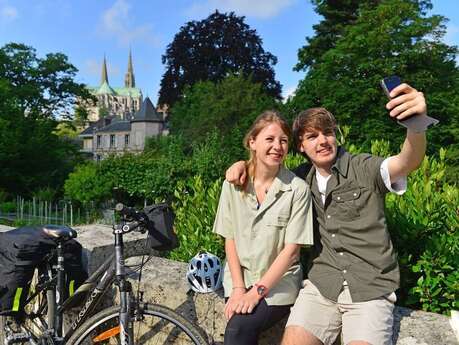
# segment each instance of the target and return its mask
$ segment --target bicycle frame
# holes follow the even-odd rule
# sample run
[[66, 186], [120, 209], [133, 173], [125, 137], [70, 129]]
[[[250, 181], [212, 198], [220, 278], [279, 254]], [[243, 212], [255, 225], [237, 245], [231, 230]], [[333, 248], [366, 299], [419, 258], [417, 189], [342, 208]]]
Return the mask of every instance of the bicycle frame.
[[[87, 319], [93, 315], [96, 308], [102, 300], [105, 293], [113, 283], [118, 287], [120, 299], [119, 334], [121, 345], [133, 345], [132, 328], [130, 320], [132, 308], [131, 303], [132, 288], [131, 283], [127, 280], [124, 257], [124, 248], [123, 235], [137, 229], [143, 231], [138, 222], [128, 222], [124, 219], [122, 223], [113, 227], [114, 242], [114, 252], [104, 262], [75, 292], [64, 301], [62, 299], [65, 289], [65, 276], [63, 242], [59, 242], [56, 250], [57, 262], [52, 268], [47, 264], [45, 276], [41, 275], [35, 291], [26, 301], [25, 305], [32, 305], [39, 295], [46, 295], [46, 304], [41, 301], [37, 311], [25, 312], [25, 320], [31, 321], [31, 325], [20, 322], [21, 334], [28, 334], [30, 344], [38, 344], [50, 342], [63, 345]], [[83, 293], [87, 295], [81, 309], [75, 318], [69, 320], [70, 327], [63, 332], [64, 314], [72, 308]], [[37, 324], [34, 320], [44, 312], [46, 307], [47, 326], [43, 328], [43, 323]], [[32, 327], [40, 327], [39, 333], [32, 331]], [[19, 333], [12, 332], [12, 337]]]
[[58, 314], [63, 315], [67, 307], [78, 294], [89, 290], [88, 296], [85, 301], [82, 308], [77, 317], [71, 324], [71, 329], [65, 334], [64, 341], [68, 340], [79, 326], [90, 317], [102, 298], [107, 289], [114, 283], [118, 287], [120, 298], [120, 323], [119, 328], [121, 345], [132, 345], [132, 330], [130, 327], [130, 307], [132, 287], [130, 283], [126, 278], [124, 259], [124, 248], [123, 235], [133, 230], [123, 225], [114, 227], [113, 233], [115, 238], [114, 254], [110, 255], [98, 270], [95, 271], [76, 291], [74, 295], [64, 302], [62, 306], [58, 309]]

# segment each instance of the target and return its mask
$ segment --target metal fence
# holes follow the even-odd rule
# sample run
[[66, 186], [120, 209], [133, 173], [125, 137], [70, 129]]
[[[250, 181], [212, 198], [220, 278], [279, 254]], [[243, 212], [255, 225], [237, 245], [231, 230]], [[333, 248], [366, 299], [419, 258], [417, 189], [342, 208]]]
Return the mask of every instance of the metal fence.
[[95, 205], [90, 205], [86, 208], [75, 207], [70, 201], [65, 200], [54, 202], [44, 201], [34, 198], [27, 200], [18, 196], [16, 200], [16, 206], [15, 211], [5, 212], [0, 209], [0, 218], [12, 223], [31, 224], [63, 224], [71, 226], [78, 224], [86, 224], [96, 222], [108, 224], [113, 224], [114, 220], [114, 213], [112, 209], [108, 209], [100, 210], [96, 209]]

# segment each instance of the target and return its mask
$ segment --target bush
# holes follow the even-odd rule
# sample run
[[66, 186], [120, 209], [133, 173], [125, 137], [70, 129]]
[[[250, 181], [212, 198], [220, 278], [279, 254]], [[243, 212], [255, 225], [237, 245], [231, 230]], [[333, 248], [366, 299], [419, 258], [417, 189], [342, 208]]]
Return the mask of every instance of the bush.
[[32, 193], [32, 196], [37, 199], [42, 201], [46, 201], [51, 202], [55, 199], [57, 195], [57, 191], [54, 189], [48, 186], [49, 187], [44, 187], [39, 189]]
[[459, 191], [457, 187], [444, 183], [446, 151], [441, 148], [439, 158], [429, 157], [425, 158], [420, 168], [409, 176], [407, 192], [401, 197], [394, 195], [388, 195], [386, 201], [388, 225], [395, 245], [398, 250], [402, 281], [401, 288], [401, 296], [406, 304], [421, 308], [427, 311], [447, 313], [450, 309], [458, 308], [459, 292], [459, 274], [456, 270], [459, 265]]
[[17, 206], [15, 202], [4, 202], [0, 204], [0, 210], [5, 213], [11, 213], [16, 212]]
[[0, 203], [5, 201], [8, 200], [9, 195], [5, 190], [0, 188]]
[[112, 181], [107, 179], [100, 175], [96, 164], [92, 163], [89, 163], [85, 165], [78, 166], [75, 171], [70, 174], [64, 185], [65, 196], [84, 205], [94, 202], [98, 203], [106, 200], [111, 197]]
[[222, 238], [212, 232], [214, 220], [218, 204], [221, 191], [222, 180], [220, 179], [210, 184], [204, 184], [201, 176], [196, 176], [186, 181], [180, 181], [174, 193], [176, 200], [173, 205], [176, 214], [175, 227], [180, 243], [179, 247], [170, 253], [170, 258], [176, 260], [187, 262], [200, 251], [206, 251], [214, 254], [221, 258], [224, 258], [224, 242]]

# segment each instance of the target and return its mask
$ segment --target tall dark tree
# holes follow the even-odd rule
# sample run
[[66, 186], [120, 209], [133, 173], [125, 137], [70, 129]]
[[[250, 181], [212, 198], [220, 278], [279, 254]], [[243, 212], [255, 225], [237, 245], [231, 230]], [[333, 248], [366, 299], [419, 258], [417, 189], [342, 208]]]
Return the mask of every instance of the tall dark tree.
[[445, 17], [426, 14], [432, 7], [430, 1], [404, 0], [385, 0], [374, 6], [364, 1], [359, 7], [352, 24], [340, 29], [340, 34], [334, 38], [332, 48], [321, 51], [317, 57], [306, 47], [302, 49], [312, 55], [300, 59], [300, 63], [308, 67], [306, 77], [300, 82], [296, 94], [290, 105], [295, 111], [314, 106], [325, 106], [335, 114], [341, 124], [351, 126], [350, 138], [355, 144], [364, 145], [368, 150], [371, 139], [389, 138], [395, 147], [401, 144], [404, 133], [403, 128], [390, 121], [384, 106], [387, 101], [379, 86], [379, 80], [386, 76], [395, 74], [426, 94], [430, 115], [441, 120], [440, 125], [428, 131], [429, 149], [435, 152], [440, 145], [450, 148], [450, 152], [458, 152], [459, 132], [459, 71], [455, 61], [457, 47], [449, 46], [442, 42], [445, 31]]
[[82, 84], [75, 83], [73, 79], [77, 71], [75, 67], [69, 63], [66, 56], [62, 54], [49, 54], [44, 58], [39, 58], [33, 48], [20, 44], [11, 43], [0, 48], [0, 188], [12, 194], [27, 194], [42, 187], [50, 186], [55, 187], [62, 183], [71, 166], [71, 161], [77, 150], [73, 144], [58, 137], [55, 132], [59, 119], [71, 119], [76, 96], [89, 97], [88, 93]]
[[382, 0], [311, 0], [315, 8], [315, 12], [323, 17], [323, 20], [312, 26], [316, 34], [312, 37], [306, 37], [307, 44], [298, 50], [298, 57], [299, 61], [295, 67], [296, 71], [306, 70], [319, 61], [323, 54], [330, 49], [335, 47], [337, 41], [342, 37], [347, 26], [353, 24], [358, 19], [359, 7], [365, 4], [375, 6]]
[[173, 105], [181, 96], [185, 87], [190, 86], [199, 81], [219, 81], [232, 73], [243, 73], [245, 77], [250, 76], [254, 82], [262, 84], [267, 94], [279, 99], [281, 95], [281, 85], [275, 78], [273, 67], [277, 62], [277, 58], [263, 49], [261, 39], [254, 30], [249, 27], [244, 21], [244, 17], [238, 17], [234, 13], [222, 14], [217, 11], [202, 21], [192, 21], [183, 26], [168, 46], [165, 54], [161, 59], [166, 66], [166, 70], [162, 78], [159, 94], [159, 103]]

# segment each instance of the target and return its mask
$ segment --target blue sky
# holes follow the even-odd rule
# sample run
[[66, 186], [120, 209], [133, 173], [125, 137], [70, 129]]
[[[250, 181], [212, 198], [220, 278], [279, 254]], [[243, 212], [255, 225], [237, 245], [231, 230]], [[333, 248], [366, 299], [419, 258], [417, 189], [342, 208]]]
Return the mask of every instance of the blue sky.
[[[204, 19], [216, 8], [222, 11], [233, 11], [240, 15], [246, 16], [246, 22], [258, 32], [264, 43], [264, 48], [278, 57], [278, 63], [275, 67], [276, 77], [283, 86], [283, 94], [287, 95], [293, 91], [304, 73], [291, 71], [297, 60], [297, 51], [305, 42], [305, 37], [313, 35], [312, 25], [320, 20], [309, 1], [303, 0], [104, 0], [0, 0], [0, 47], [9, 42], [20, 42], [35, 47], [40, 57], [50, 52], [61, 52], [67, 55], [70, 61], [79, 69], [77, 80], [90, 85], [99, 85], [103, 55], [107, 55], [109, 81], [112, 86], [122, 86], [127, 68], [128, 51], [131, 46], [137, 86], [155, 102], [164, 68], [161, 62], [161, 57], [174, 36], [187, 21]], [[445, 40], [448, 44], [459, 45], [459, 0], [434, 0], [432, 14], [440, 14], [450, 19]]]

